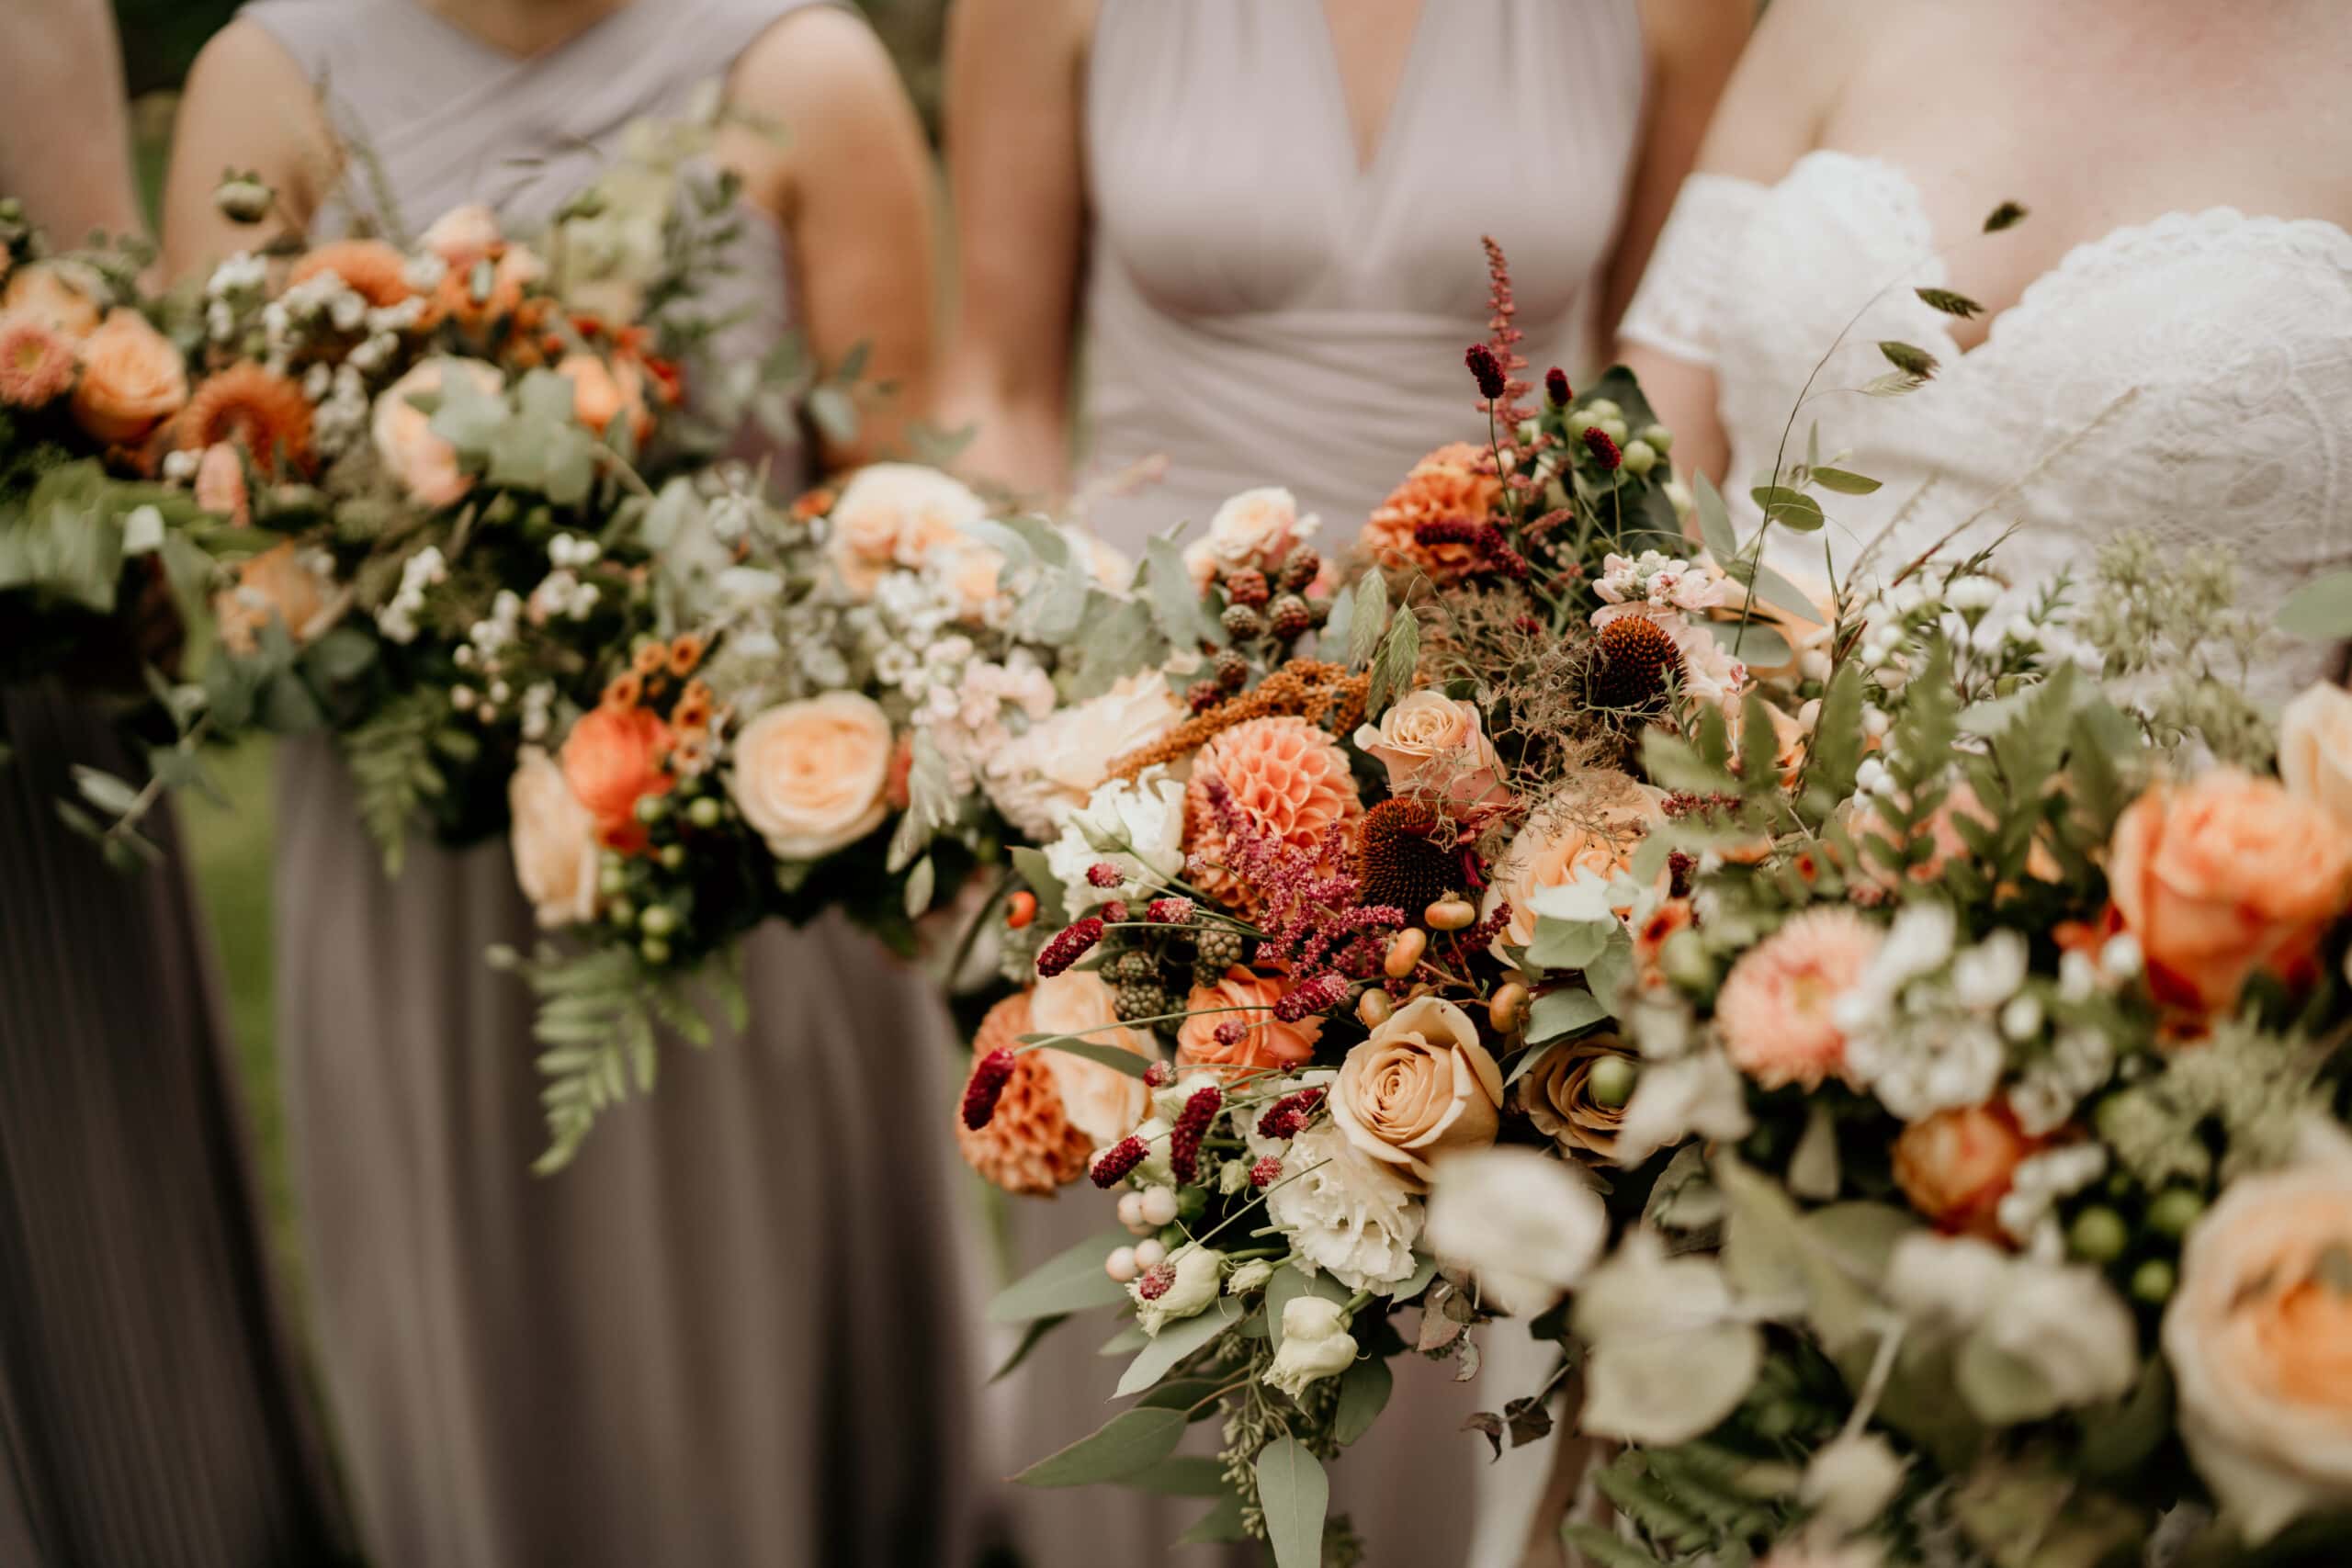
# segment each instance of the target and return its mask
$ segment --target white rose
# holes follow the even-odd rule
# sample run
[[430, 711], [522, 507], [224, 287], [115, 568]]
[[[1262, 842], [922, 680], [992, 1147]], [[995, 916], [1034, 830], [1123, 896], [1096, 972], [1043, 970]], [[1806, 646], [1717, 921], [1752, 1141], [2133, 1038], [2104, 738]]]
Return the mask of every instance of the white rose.
[[877, 828], [888, 815], [886, 794], [895, 745], [889, 720], [878, 705], [858, 693], [836, 692], [768, 709], [746, 726], [736, 740], [726, 787], [746, 820], [780, 861], [811, 860], [856, 841]]
[[1296, 1295], [1284, 1305], [1281, 1319], [1281, 1341], [1271, 1365], [1261, 1380], [1297, 1401], [1310, 1383], [1345, 1371], [1355, 1360], [1359, 1346], [1347, 1330], [1348, 1318], [1340, 1304], [1317, 1295]]
[[[1043, 1054], [1060, 1094], [1067, 1120], [1101, 1148], [1126, 1136], [1146, 1117], [1149, 1090], [1140, 1078], [1063, 1049], [1047, 1049]], [[1096, 972], [1073, 970], [1039, 980], [1031, 994], [1031, 1028], [1035, 1032], [1073, 1036], [1094, 1043], [1118, 1046], [1148, 1060], [1158, 1057], [1148, 1034], [1118, 1024], [1112, 988]]]
[[[1064, 887], [1066, 908], [1076, 912], [1111, 896], [1133, 899], [1159, 890], [1182, 870], [1183, 784], [1157, 764], [1132, 780], [1114, 780], [1098, 786], [1085, 806], [1065, 819], [1059, 835], [1046, 850], [1048, 864]], [[1087, 877], [1091, 866], [1107, 862], [1118, 870], [1123, 880], [1116, 889], [1096, 888]]]
[[1389, 706], [1378, 724], [1360, 726], [1353, 738], [1356, 748], [1382, 762], [1394, 794], [1438, 794], [1457, 804], [1482, 802], [1506, 795], [1498, 782], [1500, 761], [1490, 740], [1485, 736], [1477, 706], [1430, 688], [1413, 692]]
[[1267, 487], [1244, 491], [1225, 501], [1213, 516], [1205, 536], [1186, 547], [1184, 562], [1195, 583], [1204, 589], [1220, 574], [1246, 567], [1263, 567], [1280, 558], [1295, 544], [1312, 535], [1319, 525], [1317, 517], [1300, 517], [1295, 497], [1285, 488]]
[[2239, 1531], [2250, 1544], [2263, 1542], [2300, 1517], [2340, 1508], [2352, 1501], [2352, 1390], [2344, 1375], [2345, 1347], [2352, 1341], [2352, 1299], [2335, 1272], [2352, 1244], [2352, 1162], [2338, 1149], [2324, 1149], [2299, 1165], [2232, 1183], [2190, 1233], [2183, 1249], [2178, 1286], [2165, 1314], [2161, 1340], [2177, 1386], [2177, 1422], [2190, 1456]]
[[983, 784], [991, 801], [1013, 825], [1033, 840], [1051, 840], [1069, 813], [1088, 804], [1092, 793], [1104, 784], [1114, 761], [1155, 740], [1182, 720], [1185, 713], [1159, 672], [1148, 670], [1122, 679], [1106, 694], [1053, 713], [996, 752], [986, 763]]
[[961, 550], [974, 544], [964, 529], [987, 516], [987, 504], [967, 487], [938, 470], [918, 465], [884, 463], [859, 469], [845, 484], [828, 516], [827, 555], [845, 590], [856, 600], [868, 599], [884, 575], [894, 569], [919, 569], [942, 548]]
[[1477, 1277], [1482, 1304], [1510, 1315], [1533, 1316], [1547, 1311], [1576, 1285], [1600, 1257], [1610, 1232], [1607, 1210], [1597, 1193], [1562, 1161], [1532, 1149], [1498, 1146], [1454, 1153], [1438, 1160], [1427, 1213], [1429, 1247], [1439, 1258], [1470, 1269]]
[[1876, 1522], [1900, 1487], [1906, 1463], [1884, 1438], [1871, 1432], [1841, 1436], [1815, 1451], [1805, 1469], [1800, 1492], [1801, 1499], [1830, 1522], [1850, 1531], [1860, 1531]]
[[[1284, 1179], [1268, 1191], [1267, 1217], [1289, 1240], [1296, 1265], [1310, 1276], [1325, 1270], [1351, 1289], [1378, 1292], [1409, 1279], [1418, 1267], [1412, 1250], [1422, 1231], [1424, 1206], [1395, 1169], [1361, 1153], [1329, 1122], [1317, 1124], [1285, 1143], [1249, 1135], [1253, 1158], [1272, 1155], [1282, 1158]], [[1329, 1083], [1328, 1073], [1309, 1081]]]
[[2279, 717], [2278, 772], [2290, 793], [2319, 804], [2340, 822], [2352, 827], [2352, 693], [2330, 683], [2312, 685], [2286, 705]]
[[[1172, 1270], [1172, 1280], [1157, 1269], [1147, 1270], [1127, 1287], [1136, 1306], [1138, 1325], [1148, 1336], [1156, 1337], [1168, 1323], [1197, 1315], [1217, 1299], [1221, 1292], [1222, 1253], [1190, 1243], [1170, 1255], [1164, 1267]], [[1156, 1296], [1146, 1292], [1165, 1278], [1168, 1281]]]
[[509, 786], [512, 824], [510, 840], [517, 881], [542, 927], [553, 928], [588, 921], [596, 914], [600, 852], [594, 816], [575, 798], [558, 763], [540, 747], [525, 747]]
[[[1973, 1401], [1979, 1417], [1998, 1425], [2042, 1418], [2062, 1410], [2116, 1400], [2131, 1390], [2140, 1371], [2136, 1328], [2129, 1310], [2096, 1270], [2086, 1266], [2057, 1266], [2019, 1258], [2011, 1261], [1997, 1299], [1961, 1353], [1963, 1367], [1973, 1353], [1991, 1352], [2027, 1374], [2023, 1381], [2001, 1379], [1996, 1402]], [[1963, 1377], [1963, 1394], [1972, 1386]]]

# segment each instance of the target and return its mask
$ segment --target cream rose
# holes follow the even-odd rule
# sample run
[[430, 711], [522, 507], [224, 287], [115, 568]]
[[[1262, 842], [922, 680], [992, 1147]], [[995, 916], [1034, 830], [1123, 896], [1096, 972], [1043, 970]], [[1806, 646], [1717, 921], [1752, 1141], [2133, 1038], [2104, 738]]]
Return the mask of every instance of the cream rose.
[[[1099, 1147], [1114, 1144], [1134, 1131], [1148, 1111], [1149, 1092], [1141, 1078], [1068, 1051], [1047, 1048], [1041, 1052], [1059, 1089], [1067, 1120]], [[1071, 971], [1040, 979], [1031, 994], [1031, 1029], [1125, 1049], [1148, 1061], [1158, 1057], [1148, 1034], [1118, 1023], [1112, 987], [1094, 971]]]
[[417, 365], [378, 396], [371, 417], [371, 439], [385, 469], [419, 502], [428, 507], [448, 506], [470, 490], [474, 479], [460, 468], [456, 451], [448, 441], [431, 430], [431, 415], [410, 400], [412, 395], [438, 393], [453, 370], [486, 396], [502, 391], [504, 379], [493, 366], [469, 359], [435, 359]]
[[1315, 533], [1319, 521], [1312, 515], [1301, 518], [1295, 497], [1285, 489], [1268, 487], [1243, 491], [1224, 502], [1211, 519], [1206, 535], [1185, 548], [1185, 566], [1198, 586], [1204, 589], [1221, 574], [1247, 567], [1262, 568], [1279, 561], [1295, 545]]
[[2352, 1247], [2352, 1153], [2335, 1145], [2332, 1129], [2328, 1144], [2298, 1166], [2232, 1183], [2189, 1235], [2183, 1250], [2178, 1287], [2162, 1322], [2162, 1344], [2177, 1385], [2178, 1423], [2191, 1459], [2249, 1542], [2265, 1541], [2297, 1517], [2352, 1503], [2352, 1299], [2339, 1276]]
[[1469, 1017], [1452, 1002], [1423, 996], [1399, 1009], [1346, 1056], [1329, 1098], [1333, 1121], [1352, 1145], [1373, 1158], [1401, 1168], [1399, 1173], [1424, 1190], [1431, 1176], [1431, 1162], [1447, 1152], [1491, 1145], [1497, 1132], [1504, 1087], [1500, 1072]]
[[744, 818], [780, 861], [809, 861], [853, 843], [878, 827], [885, 818], [894, 739], [888, 718], [877, 704], [858, 693], [836, 692], [768, 709], [747, 725], [737, 739], [726, 786]]
[[1491, 741], [1484, 735], [1479, 711], [1473, 704], [1426, 689], [1410, 694], [1390, 706], [1378, 724], [1360, 727], [1353, 738], [1357, 747], [1384, 764], [1392, 792], [1402, 795], [1440, 795], [1458, 805], [1490, 803], [1507, 796], [1498, 781], [1500, 763]]
[[1507, 848], [1482, 903], [1482, 916], [1491, 916], [1505, 900], [1512, 906], [1510, 918], [1491, 945], [1496, 958], [1508, 962], [1505, 948], [1527, 943], [1533, 936], [1537, 916], [1532, 896], [1541, 889], [1568, 885], [1583, 873], [1611, 880], [1626, 874], [1644, 837], [1662, 815], [1663, 793], [1618, 775], [1595, 773], [1583, 775], [1548, 803], [1537, 808]]
[[1108, 780], [1112, 761], [1159, 739], [1184, 718], [1184, 711], [1157, 668], [1122, 678], [1109, 692], [1050, 715], [999, 750], [986, 764], [983, 783], [991, 801], [1028, 837], [1041, 840], [1053, 839], [1071, 812], [1087, 806], [1094, 791]]
[[598, 896], [599, 852], [595, 818], [573, 795], [559, 765], [542, 748], [525, 747], [508, 788], [512, 818], [510, 843], [517, 881], [542, 927], [554, 928], [588, 921], [595, 916]]
[[829, 558], [843, 588], [856, 600], [869, 599], [884, 575], [895, 568], [918, 569], [942, 548], [961, 548], [970, 544], [964, 529], [986, 517], [987, 506], [974, 491], [946, 474], [920, 465], [885, 463], [868, 466], [849, 478], [829, 513], [826, 547]]
[[2279, 718], [2278, 770], [2290, 795], [2321, 806], [2340, 824], [2352, 829], [2352, 694], [2338, 686], [2324, 683], [2310, 687], [2287, 705]]

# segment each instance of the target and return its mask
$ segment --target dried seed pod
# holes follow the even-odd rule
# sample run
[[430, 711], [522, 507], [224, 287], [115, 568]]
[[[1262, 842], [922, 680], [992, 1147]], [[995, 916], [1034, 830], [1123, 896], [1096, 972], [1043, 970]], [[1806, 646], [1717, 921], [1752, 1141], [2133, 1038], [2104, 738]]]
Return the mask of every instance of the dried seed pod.
[[1427, 947], [1427, 934], [1419, 928], [1408, 928], [1395, 934], [1388, 945], [1384, 964], [1384, 971], [1391, 979], [1402, 979], [1411, 975], [1419, 964]]

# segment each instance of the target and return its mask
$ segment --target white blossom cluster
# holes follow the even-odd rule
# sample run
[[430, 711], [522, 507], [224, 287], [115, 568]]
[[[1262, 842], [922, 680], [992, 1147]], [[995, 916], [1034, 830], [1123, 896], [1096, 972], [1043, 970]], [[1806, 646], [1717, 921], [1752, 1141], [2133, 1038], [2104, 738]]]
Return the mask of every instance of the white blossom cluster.
[[1996, 1217], [2004, 1231], [2039, 1258], [2054, 1263], [2065, 1258], [2064, 1236], [2055, 1213], [2058, 1202], [2105, 1177], [2109, 1160], [2106, 1147], [2096, 1141], [2086, 1140], [2043, 1151], [2021, 1162], [2012, 1175], [2010, 1188], [1997, 1203]]
[[401, 580], [392, 599], [375, 613], [379, 628], [389, 640], [403, 645], [413, 642], [421, 631], [416, 618], [423, 608], [427, 590], [447, 581], [447, 565], [437, 547], [427, 546], [408, 558], [402, 565]]
[[2024, 939], [2012, 930], [1996, 931], [1975, 946], [1955, 950], [1956, 918], [1949, 907], [1932, 901], [1910, 905], [1897, 917], [1857, 985], [1835, 1004], [1835, 1018], [1847, 1041], [1846, 1060], [1852, 1076], [1899, 1118], [1915, 1122], [1939, 1111], [1981, 1105], [1994, 1094], [2008, 1055], [1999, 1016], [2025, 985], [2029, 955]]
[[548, 551], [552, 570], [533, 590], [527, 606], [534, 620], [583, 619], [592, 613], [602, 597], [599, 585], [581, 580], [578, 570], [594, 564], [601, 556], [601, 546], [595, 540], [560, 533], [549, 542]]

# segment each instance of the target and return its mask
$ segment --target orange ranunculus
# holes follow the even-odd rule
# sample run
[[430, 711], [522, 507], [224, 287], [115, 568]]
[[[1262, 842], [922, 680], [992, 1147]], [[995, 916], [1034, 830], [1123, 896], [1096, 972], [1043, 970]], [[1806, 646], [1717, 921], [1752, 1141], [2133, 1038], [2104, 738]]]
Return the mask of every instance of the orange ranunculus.
[[2292, 795], [2278, 782], [2220, 769], [2187, 784], [2156, 784], [2133, 803], [2118, 821], [2107, 857], [2110, 898], [2121, 926], [2140, 942], [2151, 991], [2166, 1005], [2210, 1012], [2231, 1008], [2254, 973], [2268, 973], [2295, 987], [2315, 976], [2319, 943], [2327, 927], [2352, 907], [2352, 834], [2316, 802]]
[[676, 782], [662, 764], [671, 739], [667, 725], [648, 708], [599, 707], [582, 716], [561, 748], [560, 761], [573, 794], [596, 819], [601, 839], [610, 847], [630, 852], [642, 847], [643, 832], [633, 815], [639, 798], [666, 794]]
[[624, 414], [632, 435], [641, 442], [653, 423], [644, 400], [641, 376], [636, 367], [624, 361], [608, 363], [599, 355], [583, 351], [566, 354], [553, 368], [572, 384], [574, 420], [600, 438]]
[[1281, 1021], [1271, 1010], [1288, 987], [1286, 980], [1261, 976], [1245, 967], [1234, 966], [1213, 987], [1193, 987], [1184, 1005], [1192, 1012], [1179, 1024], [1179, 1063], [1244, 1069], [1295, 1068], [1310, 1060], [1322, 1030], [1323, 1019], [1312, 1015], [1295, 1023]]
[[2017, 1168], [2040, 1148], [2041, 1143], [2026, 1134], [2006, 1105], [1996, 1103], [1939, 1111], [1907, 1126], [1894, 1145], [1894, 1172], [1898, 1184], [1915, 1209], [1944, 1231], [1969, 1234], [2007, 1245], [2007, 1239], [1997, 1224], [1997, 1204], [2008, 1191]]
[[140, 441], [187, 403], [188, 389], [183, 357], [172, 343], [134, 310], [117, 308], [81, 344], [82, 374], [70, 403], [77, 423], [96, 440], [124, 446]]

